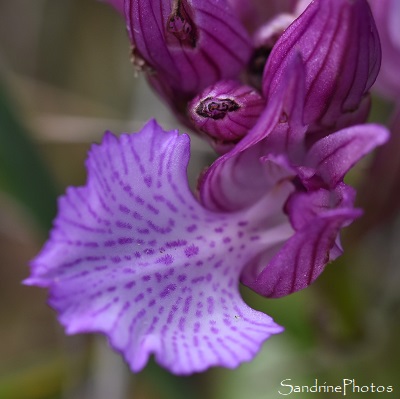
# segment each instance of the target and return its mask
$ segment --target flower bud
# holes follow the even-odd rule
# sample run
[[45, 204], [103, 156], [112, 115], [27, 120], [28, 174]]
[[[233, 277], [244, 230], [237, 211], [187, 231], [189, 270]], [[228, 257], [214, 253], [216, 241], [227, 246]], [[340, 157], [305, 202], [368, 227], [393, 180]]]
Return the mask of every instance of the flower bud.
[[265, 105], [265, 101], [261, 95], [253, 88], [249, 86], [243, 85], [236, 81], [228, 80], [221, 81], [212, 86], [205, 89], [200, 95], [196, 97], [189, 103], [188, 110], [189, 115], [196, 129], [205, 134], [210, 138], [216, 150], [221, 153], [227, 151], [243, 137], [255, 124]]
[[251, 42], [248, 34], [228, 4], [226, 0], [215, 1], [211, 3], [198, 0], [126, 0], [125, 5], [128, 32], [134, 48], [133, 55], [135, 65], [140, 64], [142, 70], [147, 72], [153, 87], [168, 101], [169, 97], [173, 96], [173, 101], [177, 98], [183, 103], [189, 100], [206, 87], [220, 80], [236, 78], [248, 61], [251, 53]]
[[[294, 53], [299, 53], [305, 65], [306, 73], [305, 84], [306, 88], [304, 112], [303, 117], [304, 123], [310, 125], [310, 131], [335, 127], [344, 116], [354, 124], [363, 120], [356, 120], [358, 116], [366, 114], [356, 112], [362, 101], [366, 96], [378, 73], [381, 54], [378, 33], [370, 9], [366, 0], [314, 0], [307, 8], [286, 30], [274, 47], [266, 65], [263, 78], [263, 93], [267, 100], [273, 95], [276, 84]], [[354, 118], [348, 118], [349, 114], [353, 114]]]

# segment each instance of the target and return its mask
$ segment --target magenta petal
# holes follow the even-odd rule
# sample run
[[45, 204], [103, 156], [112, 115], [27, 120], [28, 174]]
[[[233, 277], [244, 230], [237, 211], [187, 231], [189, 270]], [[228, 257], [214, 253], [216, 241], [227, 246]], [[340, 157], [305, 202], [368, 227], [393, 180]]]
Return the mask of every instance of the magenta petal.
[[304, 115], [304, 123], [324, 127], [331, 127], [336, 125], [343, 114], [352, 113], [356, 116], [355, 111], [373, 83], [378, 73], [380, 62], [380, 48], [378, 34], [368, 5], [366, 0], [314, 0], [302, 15], [291, 24], [274, 47], [264, 71], [263, 91], [268, 101], [275, 86], [277, 77], [287, 65], [293, 52], [300, 52], [306, 68], [306, 99]]
[[200, 197], [203, 204], [209, 209], [221, 211], [236, 211], [254, 203], [264, 195], [278, 182], [277, 177], [286, 174], [284, 166], [277, 163], [263, 162], [263, 157], [269, 154], [289, 153], [295, 159], [304, 155], [304, 136], [306, 129], [302, 121], [302, 115], [304, 95], [304, 70], [301, 60], [294, 54], [290, 66], [282, 72], [277, 86], [274, 93], [256, 124], [240, 142], [228, 153], [217, 159], [203, 175], [199, 184]]
[[269, 257], [262, 255], [250, 262], [242, 273], [241, 280], [245, 285], [261, 295], [268, 297], [282, 297], [307, 287], [321, 274], [328, 262], [337, 257], [341, 251], [338, 241], [338, 235], [341, 229], [360, 216], [360, 211], [347, 207], [339, 207], [332, 209], [328, 201], [332, 193], [322, 190], [318, 192], [294, 194], [290, 202], [289, 213], [293, 213], [296, 218], [295, 222], [296, 232], [279, 250], [276, 254], [269, 253]]
[[334, 187], [341, 181], [350, 168], [364, 156], [370, 152], [376, 147], [385, 143], [389, 138], [389, 133], [387, 129], [382, 126], [371, 124], [365, 124], [348, 128], [332, 134], [316, 142], [307, 154], [306, 165], [315, 170], [316, 175], [320, 177], [328, 187]]
[[173, 1], [129, 0], [127, 4], [126, 11], [127, 25], [131, 40], [135, 48], [134, 56], [142, 58], [151, 70], [150, 77], [154, 81], [154, 73], [159, 81], [156, 88], [163, 88], [163, 95], [168, 97], [165, 85], [174, 91], [174, 95], [187, 100], [193, 97], [206, 87], [221, 79], [227, 79], [236, 78], [247, 62], [251, 53], [251, 43], [248, 35], [226, 1], [213, 2], [211, 9], [209, 3], [198, 0], [191, 1], [185, 0]]
[[123, 134], [119, 139], [108, 132], [101, 145], [92, 146], [87, 163], [88, 181], [85, 187], [67, 189], [67, 194], [59, 200], [59, 211], [50, 238], [40, 254], [32, 262], [32, 275], [24, 283], [50, 288], [50, 306], [58, 311], [60, 321], [70, 334], [81, 332], [101, 332], [107, 335], [112, 346], [123, 354], [133, 371], [138, 371], [144, 367], [150, 355], [154, 354], [157, 362], [176, 374], [189, 374], [217, 365], [231, 368], [253, 358], [266, 338], [282, 330], [269, 316], [251, 309], [243, 302], [238, 289], [239, 274], [243, 266], [259, 249], [261, 244], [256, 239], [260, 221], [247, 213], [226, 216], [205, 210], [194, 198], [187, 184], [186, 169], [189, 158], [189, 139], [187, 135], [178, 136], [177, 131], [165, 132], [152, 120], [137, 134]]

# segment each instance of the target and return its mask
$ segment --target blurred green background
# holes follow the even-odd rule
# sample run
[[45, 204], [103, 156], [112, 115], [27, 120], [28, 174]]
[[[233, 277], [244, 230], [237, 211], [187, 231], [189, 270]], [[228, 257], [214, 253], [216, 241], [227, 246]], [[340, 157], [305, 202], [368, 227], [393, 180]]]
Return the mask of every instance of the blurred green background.
[[[110, 350], [102, 337], [90, 335], [66, 337], [56, 320], [55, 313], [45, 305], [46, 291], [21, 285], [21, 281], [29, 274], [28, 263], [45, 241], [56, 207], [56, 198], [69, 185], [82, 185], [85, 180], [84, 160], [91, 142], [100, 140], [105, 129], [117, 132], [136, 130], [153, 115], [168, 129], [178, 126], [167, 110], [151, 92], [142, 77], [135, 77], [129, 61], [129, 45], [122, 20], [111, 8], [94, 0], [0, 0], [0, 335], [0, 399], [177, 399], [184, 398], [275, 399], [280, 397], [281, 381], [292, 378], [292, 385], [313, 385], [316, 378], [327, 385], [340, 385], [343, 379], [355, 379], [357, 385], [394, 386], [394, 393], [347, 393], [349, 398], [400, 398], [400, 315], [399, 264], [400, 220], [397, 214], [390, 222], [369, 230], [365, 235], [356, 224], [344, 234], [345, 256], [330, 266], [316, 284], [304, 291], [279, 300], [265, 300], [243, 289], [244, 296], [253, 307], [265, 311], [286, 328], [284, 333], [267, 341], [257, 359], [234, 370], [213, 369], [203, 374], [182, 378], [171, 376], [153, 363], [137, 375], [131, 374], [121, 359]], [[193, 157], [189, 171], [191, 182], [213, 156], [204, 143], [193, 137]], [[340, 398], [341, 394], [292, 393], [294, 398]], [[367, 173], [367, 164], [363, 163], [351, 177], [356, 185]]]

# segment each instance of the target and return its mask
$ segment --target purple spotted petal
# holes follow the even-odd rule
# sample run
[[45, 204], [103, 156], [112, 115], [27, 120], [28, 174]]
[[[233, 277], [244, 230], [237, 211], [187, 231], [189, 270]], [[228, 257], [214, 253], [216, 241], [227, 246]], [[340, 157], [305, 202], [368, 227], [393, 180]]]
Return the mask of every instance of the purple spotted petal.
[[[249, 262], [242, 274], [241, 281], [250, 288], [261, 295], [268, 297], [281, 297], [305, 288], [313, 282], [321, 274], [328, 262], [340, 255], [341, 251], [338, 235], [341, 229], [360, 216], [360, 211], [353, 208], [347, 204], [353, 197], [352, 189], [348, 188], [349, 193], [335, 193], [322, 190], [309, 193], [294, 193], [288, 204], [288, 211], [292, 216], [292, 222], [296, 230], [295, 234], [275, 253], [268, 251]], [[342, 196], [347, 196], [348, 198], [337, 201]], [[343, 186], [339, 190], [344, 191]]]
[[[308, 7], [303, 14], [291, 24], [274, 47], [264, 71], [263, 92], [268, 101], [276, 84], [291, 58], [292, 52], [300, 52], [306, 68], [306, 98], [304, 114], [304, 123], [314, 125], [314, 129], [334, 127], [341, 122], [340, 118], [348, 113], [360, 118], [363, 114], [355, 113], [375, 79], [379, 70], [380, 60], [380, 50], [379, 39], [372, 15], [366, 0], [314, 0]], [[363, 121], [351, 120], [352, 124]]]
[[175, 101], [186, 101], [192, 98], [203, 89], [219, 80], [236, 78], [249, 59], [251, 51], [251, 43], [248, 34], [225, 0], [213, 1], [211, 8], [209, 3], [199, 0], [176, 0], [172, 1], [158, 0], [128, 0], [125, 5], [127, 27], [134, 49], [134, 63], [149, 71], [150, 79], [165, 98], [172, 96]]
[[[110, 133], [106, 134], [101, 145], [93, 146], [87, 162], [88, 180], [84, 187], [68, 189], [67, 194], [59, 200], [59, 211], [49, 240], [41, 252], [32, 262], [32, 276], [26, 280], [26, 284], [48, 287], [50, 291], [49, 304], [58, 311], [60, 320], [69, 334], [81, 332], [101, 332], [107, 335], [112, 346], [123, 354], [133, 371], [138, 371], [144, 367], [150, 355], [154, 354], [157, 362], [176, 374], [186, 374], [201, 371], [211, 366], [237, 367], [241, 362], [252, 359], [265, 339], [282, 330], [269, 316], [251, 309], [241, 299], [238, 289], [239, 274], [245, 263], [261, 250], [285, 239], [289, 231], [284, 225], [280, 230], [281, 235], [265, 231], [266, 218], [259, 218], [260, 208], [228, 216], [207, 211], [194, 199], [187, 185], [186, 169], [189, 158], [189, 139], [187, 135], [178, 136], [177, 131], [165, 132], [152, 120], [137, 134], [124, 134], [118, 139]], [[285, 190], [277, 190], [277, 197], [270, 195], [272, 221], [288, 194]]]
[[[329, 187], [334, 187], [339, 183], [354, 164], [376, 147], [385, 143], [389, 137], [389, 133], [387, 129], [382, 126], [371, 124], [365, 124], [347, 128], [326, 137], [316, 142], [307, 154], [307, 158], [305, 164], [310, 168], [314, 170], [316, 175], [323, 180], [324, 184]], [[312, 185], [312, 180], [307, 185]]]

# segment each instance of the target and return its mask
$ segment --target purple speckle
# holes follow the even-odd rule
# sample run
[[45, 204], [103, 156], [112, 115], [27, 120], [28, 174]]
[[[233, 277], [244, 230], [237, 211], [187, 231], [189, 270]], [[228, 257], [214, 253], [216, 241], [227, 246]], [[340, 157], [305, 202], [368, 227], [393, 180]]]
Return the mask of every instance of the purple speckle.
[[223, 261], [221, 260], [217, 262], [216, 262], [213, 267], [216, 269], [220, 268], [223, 263]]
[[130, 289], [136, 285], [135, 281], [130, 281], [132, 282], [127, 283], [125, 286], [126, 289]]
[[165, 244], [167, 248], [171, 248], [184, 246], [188, 243], [187, 242], [186, 240], [176, 240], [174, 241], [170, 241]]
[[137, 212], [135, 211], [133, 214], [134, 219], [138, 220], [142, 220], [142, 216]]
[[118, 244], [124, 245], [125, 244], [129, 244], [133, 243], [133, 239], [129, 237], [120, 237], [118, 240]]
[[135, 200], [139, 205], [143, 205], [145, 203], [143, 199], [139, 196], [137, 196], [136, 195]]
[[208, 297], [207, 299], [208, 309], [207, 307], [208, 314], [213, 314], [214, 310], [214, 301], [213, 297]]
[[120, 204], [119, 206], [119, 210], [123, 213], [125, 214], [129, 214], [130, 213], [130, 209], [124, 205]]
[[196, 229], [197, 231], [197, 225], [195, 224], [188, 226], [186, 230], [187, 230], [187, 232], [191, 233], [195, 231]]
[[186, 281], [187, 277], [185, 274], [182, 274], [178, 276], [178, 280], [179, 282], [183, 282]]
[[161, 263], [167, 265], [173, 264], [174, 258], [169, 254], [166, 255], [161, 257], [156, 260], [156, 263]]
[[179, 322], [178, 326], [180, 331], [183, 332], [184, 332], [185, 328], [186, 319], [183, 317], [181, 317], [179, 321]]
[[172, 323], [174, 314], [176, 313], [178, 309], [177, 305], [173, 305], [167, 319], [167, 323], [170, 324]]
[[164, 196], [160, 195], [154, 195], [153, 197], [156, 202], [164, 202], [165, 200]]
[[199, 252], [199, 248], [193, 244], [185, 249], [185, 255], [189, 258], [198, 254]]
[[192, 296], [190, 296], [186, 298], [183, 311], [186, 315], [188, 313], [190, 309], [190, 305], [192, 301]]
[[174, 284], [169, 284], [169, 285], [165, 287], [163, 291], [160, 293], [160, 297], [163, 298], [164, 298], [170, 294], [171, 292], [175, 291], [176, 287], [176, 285]]
[[225, 230], [221, 227], [217, 228], [215, 228], [214, 231], [218, 233], [221, 233]]
[[131, 229], [132, 229], [132, 225], [130, 223], [118, 220], [116, 223], [116, 225], [118, 228]]
[[134, 254], [135, 258], [141, 258], [141, 254], [140, 253], [136, 251]]
[[114, 292], [116, 289], [116, 287], [114, 286], [110, 287], [106, 290], [109, 292]]
[[151, 307], [155, 305], [156, 304], [156, 300], [154, 299], [152, 299], [148, 304], [149, 307]]
[[106, 247], [112, 247], [116, 245], [116, 242], [113, 240], [109, 240], [105, 242], [104, 245]]
[[164, 279], [167, 279], [174, 274], [175, 270], [174, 268], [170, 268], [163, 276]]
[[150, 233], [149, 229], [145, 228], [142, 229], [138, 228], [137, 231], [139, 234], [148, 234]]
[[146, 275], [142, 277], [142, 280], [145, 282], [147, 282], [151, 280], [151, 276], [150, 275]]
[[144, 182], [146, 185], [146, 186], [150, 188], [152, 184], [152, 180], [151, 176], [148, 175], [144, 177]]
[[147, 255], [152, 255], [154, 254], [154, 250], [149, 248], [146, 248], [143, 252]]
[[231, 238], [230, 237], [226, 237], [222, 240], [224, 241], [222, 242], [226, 244], [231, 242]]
[[142, 293], [138, 295], [137, 295], [134, 300], [136, 303], [140, 301], [144, 298], [144, 294]]
[[147, 207], [148, 211], [149, 210], [156, 215], [160, 214], [159, 213], [159, 210], [152, 205], [150, 204], [148, 204]]
[[87, 247], [95, 248], [99, 246], [98, 243], [94, 242], [88, 242], [84, 243], [84, 246]]

